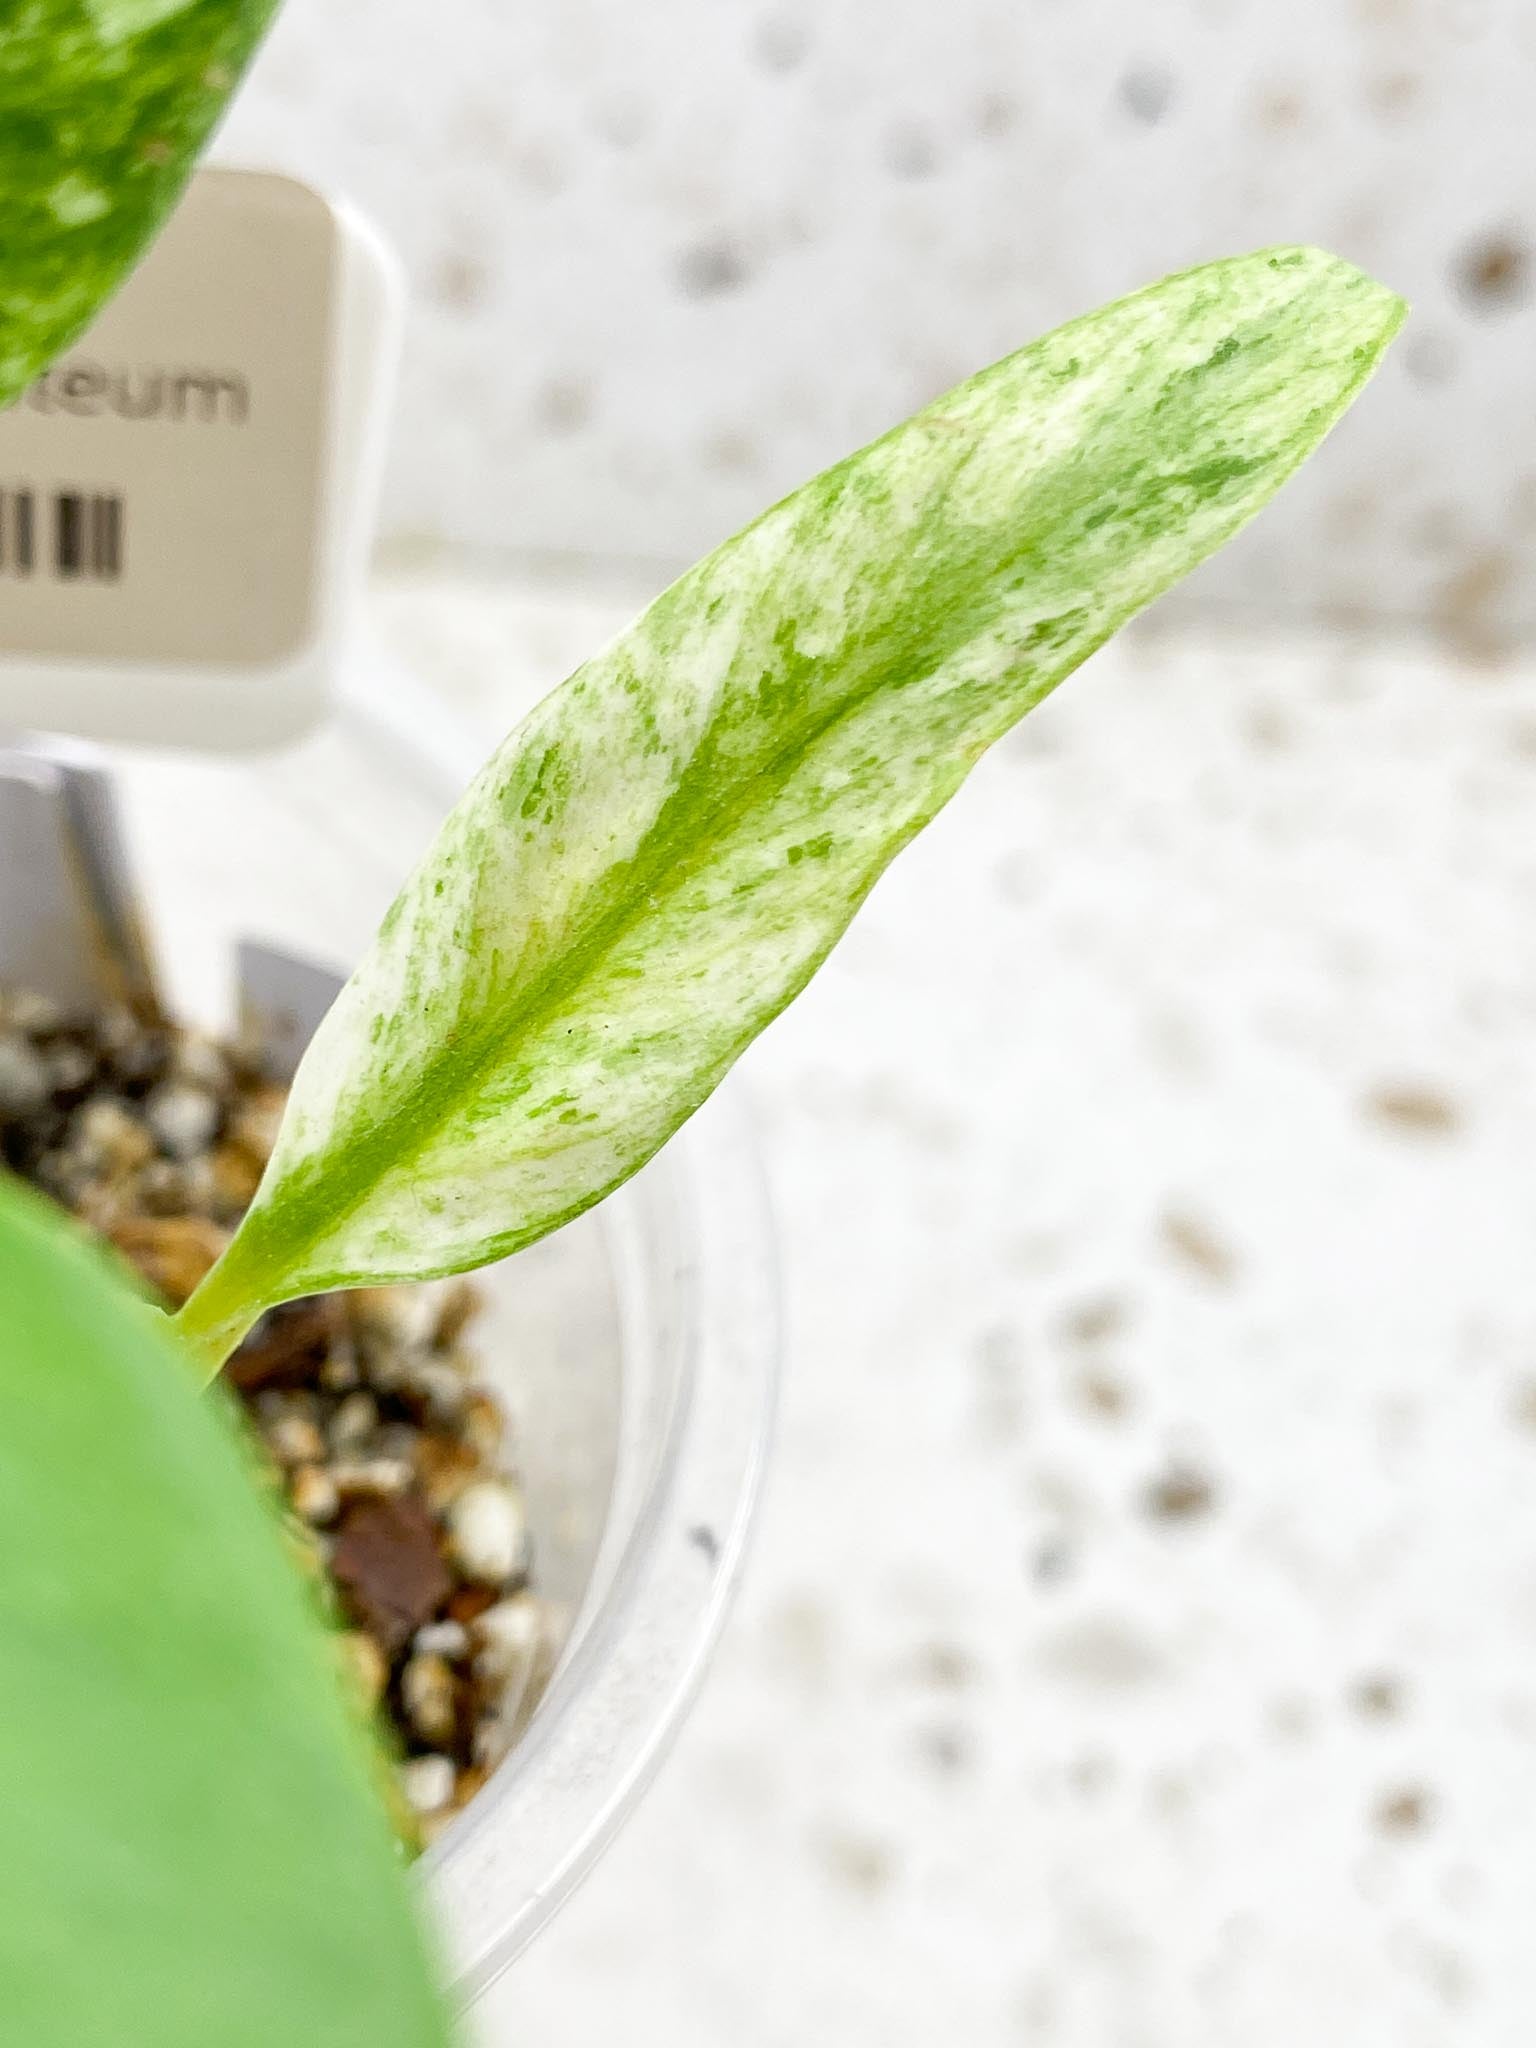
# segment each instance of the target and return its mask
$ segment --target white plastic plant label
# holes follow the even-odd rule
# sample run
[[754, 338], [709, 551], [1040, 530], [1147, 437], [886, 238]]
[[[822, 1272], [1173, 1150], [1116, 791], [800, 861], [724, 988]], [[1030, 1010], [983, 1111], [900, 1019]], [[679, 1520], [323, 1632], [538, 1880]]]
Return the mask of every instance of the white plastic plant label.
[[393, 374], [399, 295], [391, 259], [358, 217], [285, 176], [217, 169], [198, 174], [149, 256], [84, 335], [0, 417], [0, 724], [105, 739], [240, 749], [296, 738], [325, 714], [365, 563]]

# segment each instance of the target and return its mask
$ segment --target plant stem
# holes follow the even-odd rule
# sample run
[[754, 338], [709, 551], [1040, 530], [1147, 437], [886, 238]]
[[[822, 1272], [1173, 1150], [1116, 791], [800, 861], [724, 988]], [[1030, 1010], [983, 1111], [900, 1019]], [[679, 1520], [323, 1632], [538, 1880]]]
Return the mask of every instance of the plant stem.
[[263, 1305], [233, 1279], [227, 1255], [214, 1266], [173, 1319], [174, 1329], [195, 1355], [205, 1384], [210, 1383], [261, 1315]]

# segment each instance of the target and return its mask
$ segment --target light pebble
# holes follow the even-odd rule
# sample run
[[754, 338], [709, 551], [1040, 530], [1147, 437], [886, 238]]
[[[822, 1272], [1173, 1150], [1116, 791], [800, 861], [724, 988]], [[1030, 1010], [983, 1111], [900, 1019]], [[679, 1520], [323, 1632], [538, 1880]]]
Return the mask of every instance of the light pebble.
[[317, 1466], [325, 1455], [325, 1439], [313, 1420], [301, 1414], [292, 1412], [279, 1415], [266, 1425], [265, 1434], [269, 1450], [278, 1462], [286, 1466]]
[[521, 1492], [511, 1481], [504, 1480], [478, 1480], [459, 1492], [446, 1511], [448, 1550], [463, 1576], [478, 1583], [497, 1586], [511, 1577], [523, 1564], [528, 1522]]
[[541, 1603], [531, 1593], [523, 1592], [500, 1601], [478, 1617], [473, 1626], [477, 1675], [490, 1684], [503, 1685], [530, 1666], [541, 1650], [546, 1622]]
[[505, 1434], [504, 1416], [497, 1402], [482, 1389], [471, 1389], [464, 1402], [460, 1428], [463, 1441], [483, 1463], [492, 1464], [498, 1460]]
[[376, 1430], [379, 1420], [378, 1407], [372, 1396], [363, 1390], [350, 1394], [339, 1403], [329, 1422], [328, 1431], [331, 1444], [337, 1451], [351, 1449], [364, 1442]]
[[16, 1030], [26, 1033], [40, 1034], [55, 1029], [63, 1020], [63, 1013], [59, 1004], [51, 998], [30, 990], [15, 990], [7, 993], [4, 999], [4, 1012], [9, 1022]]
[[451, 1740], [455, 1725], [455, 1680], [448, 1663], [439, 1655], [412, 1655], [401, 1672], [400, 1695], [403, 1709], [414, 1732], [426, 1743], [442, 1743]]
[[94, 1069], [93, 1059], [83, 1048], [72, 1044], [65, 1044], [54, 1047], [46, 1056], [45, 1063], [47, 1085], [50, 1092], [65, 1095], [84, 1089], [91, 1079]]
[[464, 1406], [466, 1389], [462, 1376], [452, 1365], [437, 1359], [427, 1359], [410, 1371], [406, 1383], [409, 1390], [424, 1402], [434, 1418], [441, 1422], [451, 1422]]
[[331, 1522], [339, 1511], [340, 1499], [339, 1490], [332, 1475], [318, 1464], [303, 1464], [294, 1471], [290, 1484], [290, 1501], [295, 1512], [308, 1524], [319, 1525]]
[[43, 1060], [23, 1038], [8, 1034], [0, 1038], [0, 1113], [15, 1117], [28, 1116], [43, 1106], [49, 1095], [48, 1073]]
[[224, 1094], [230, 1089], [232, 1079], [228, 1061], [223, 1051], [214, 1041], [202, 1033], [189, 1031], [180, 1035], [175, 1044], [172, 1060], [172, 1070], [177, 1080], [216, 1095]]
[[212, 1199], [213, 1181], [211, 1161], [204, 1155], [181, 1163], [155, 1157], [146, 1163], [138, 1177], [136, 1185], [139, 1204], [146, 1213], [171, 1216], [203, 1212]]
[[370, 1338], [359, 1334], [358, 1349], [362, 1373], [368, 1384], [378, 1394], [388, 1396], [401, 1391], [409, 1379], [412, 1360], [410, 1354], [401, 1348], [376, 1337]]
[[359, 1289], [352, 1296], [350, 1306], [354, 1325], [364, 1337], [415, 1350], [431, 1344], [442, 1317], [445, 1296], [442, 1282]]
[[340, 1493], [391, 1495], [402, 1493], [409, 1487], [413, 1474], [410, 1462], [399, 1458], [376, 1457], [372, 1458], [336, 1460], [330, 1468], [332, 1480]]
[[90, 1179], [89, 1170], [82, 1162], [65, 1151], [54, 1148], [42, 1155], [35, 1169], [35, 1177], [39, 1184], [67, 1206], [73, 1208], [80, 1199]]
[[84, 1103], [74, 1115], [69, 1126], [69, 1147], [76, 1158], [95, 1169], [113, 1173], [127, 1172], [145, 1163], [153, 1152], [152, 1140], [142, 1124], [119, 1099], [104, 1095]]
[[165, 1082], [154, 1089], [146, 1100], [145, 1115], [150, 1131], [163, 1152], [178, 1161], [190, 1160], [208, 1148], [217, 1130], [221, 1113], [217, 1101], [204, 1089], [180, 1082]]
[[429, 1622], [419, 1629], [413, 1639], [413, 1650], [416, 1654], [436, 1656], [452, 1661], [464, 1657], [470, 1648], [469, 1631], [460, 1623], [451, 1619]]
[[428, 1815], [439, 1813], [450, 1804], [455, 1789], [455, 1769], [449, 1757], [434, 1753], [412, 1759], [400, 1767], [399, 1778], [403, 1793], [408, 1803], [417, 1814]]
[[145, 1028], [128, 1008], [113, 1003], [101, 1011], [97, 1023], [97, 1038], [102, 1048], [111, 1057], [117, 1057], [140, 1042]]
[[346, 1339], [338, 1339], [334, 1347], [320, 1368], [319, 1378], [321, 1386], [331, 1392], [346, 1393], [359, 1387], [360, 1373], [352, 1346]]

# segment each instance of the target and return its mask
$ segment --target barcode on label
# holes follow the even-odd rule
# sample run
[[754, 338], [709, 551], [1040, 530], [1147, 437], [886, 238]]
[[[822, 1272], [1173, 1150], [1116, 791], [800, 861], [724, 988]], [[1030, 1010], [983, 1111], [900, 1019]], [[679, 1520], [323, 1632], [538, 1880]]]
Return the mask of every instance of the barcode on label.
[[124, 505], [118, 494], [89, 491], [38, 492], [30, 487], [0, 488], [0, 577], [30, 577], [35, 573], [66, 579], [117, 581], [122, 574], [124, 545]]

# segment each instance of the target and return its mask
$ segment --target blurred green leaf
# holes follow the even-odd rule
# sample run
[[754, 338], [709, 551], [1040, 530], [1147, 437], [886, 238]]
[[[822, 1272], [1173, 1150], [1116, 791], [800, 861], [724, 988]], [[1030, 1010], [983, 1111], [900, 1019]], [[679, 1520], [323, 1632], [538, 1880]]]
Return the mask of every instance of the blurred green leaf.
[[335, 1683], [326, 1636], [284, 1554], [221, 1395], [200, 1393], [186, 1356], [153, 1322], [123, 1280], [52, 1211], [0, 1175], [0, 1815], [0, 2032], [19, 2048], [441, 2048], [448, 2038], [411, 1913], [405, 1874], [377, 1794], [372, 1759]]
[[135, 264], [170, 210], [276, 7], [277, 0], [15, 0], [0, 32], [0, 404], [9, 403], [85, 325]]

